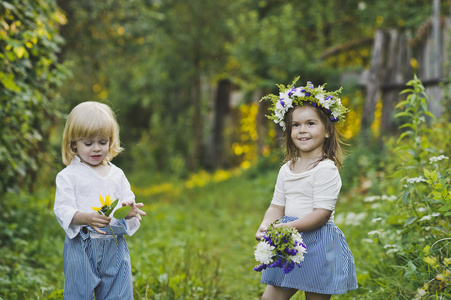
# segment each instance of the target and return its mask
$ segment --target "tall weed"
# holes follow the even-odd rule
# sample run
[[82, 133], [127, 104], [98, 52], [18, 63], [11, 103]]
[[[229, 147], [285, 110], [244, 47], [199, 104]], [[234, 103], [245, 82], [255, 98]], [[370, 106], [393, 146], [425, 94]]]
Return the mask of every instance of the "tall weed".
[[448, 192], [451, 176], [449, 160], [450, 148], [445, 146], [449, 138], [446, 128], [450, 129], [447, 122], [436, 120], [428, 110], [427, 103], [428, 99], [421, 81], [415, 78], [408, 83], [409, 88], [402, 92], [408, 94], [407, 99], [399, 103], [397, 108], [402, 110], [395, 116], [402, 120], [401, 130], [403, 131], [396, 142], [391, 139], [387, 140], [388, 148], [388, 158], [384, 172], [389, 175], [379, 181], [380, 189], [394, 193], [366, 197], [367, 213], [371, 218], [371, 222], [367, 223], [369, 229], [367, 237], [362, 240], [367, 256], [361, 284], [362, 289], [367, 291], [360, 297], [366, 299], [445, 299], [451, 295], [450, 274], [451, 255], [449, 251], [450, 241], [450, 227], [449, 218], [443, 214], [448, 211], [450, 198]]

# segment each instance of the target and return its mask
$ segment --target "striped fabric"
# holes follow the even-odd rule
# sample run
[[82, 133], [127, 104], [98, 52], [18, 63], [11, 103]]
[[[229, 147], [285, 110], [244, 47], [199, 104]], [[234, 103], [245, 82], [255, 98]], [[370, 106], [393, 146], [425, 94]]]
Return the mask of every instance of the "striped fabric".
[[95, 300], [133, 299], [133, 290], [131, 268], [130, 255], [125, 238], [121, 235], [117, 237], [118, 244], [117, 246], [113, 237], [107, 238], [95, 239], [89, 237], [89, 233], [87, 234], [81, 232], [75, 238], [71, 239], [66, 235], [64, 246], [64, 271], [65, 277], [64, 300], [92, 300], [95, 293]]
[[[261, 283], [287, 288], [292, 288], [305, 291], [323, 294], [343, 294], [351, 290], [357, 289], [357, 285], [354, 261], [353, 255], [349, 249], [344, 235], [338, 227], [331, 221], [319, 228], [310, 232], [303, 232], [302, 237], [307, 248], [304, 261], [301, 267], [295, 267], [291, 273], [285, 275], [280, 268], [268, 268], [262, 272]], [[283, 221], [286, 222], [298, 219], [291, 217], [284, 217]]]

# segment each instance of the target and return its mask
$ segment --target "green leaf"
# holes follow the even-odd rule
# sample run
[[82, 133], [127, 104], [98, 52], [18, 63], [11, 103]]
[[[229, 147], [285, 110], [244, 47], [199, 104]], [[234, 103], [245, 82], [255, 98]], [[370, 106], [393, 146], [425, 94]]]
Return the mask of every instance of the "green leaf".
[[408, 218], [405, 223], [404, 226], [407, 226], [413, 223], [416, 219], [417, 218], [413, 216], [409, 218]]
[[394, 117], [396, 118], [402, 116], [412, 116], [412, 114], [411, 113], [403, 112], [399, 112], [401, 113], [397, 113]]
[[124, 206], [118, 209], [113, 213], [113, 217], [117, 219], [122, 219], [126, 217], [129, 213], [131, 209], [131, 206]]
[[402, 202], [402, 204], [405, 204], [410, 193], [410, 191], [408, 190], [406, 190], [403, 195]]
[[105, 213], [106, 216], [110, 216], [111, 213], [117, 205], [118, 201], [118, 199], [116, 199], [116, 201], [115, 199], [111, 205], [110, 205], [108, 210]]

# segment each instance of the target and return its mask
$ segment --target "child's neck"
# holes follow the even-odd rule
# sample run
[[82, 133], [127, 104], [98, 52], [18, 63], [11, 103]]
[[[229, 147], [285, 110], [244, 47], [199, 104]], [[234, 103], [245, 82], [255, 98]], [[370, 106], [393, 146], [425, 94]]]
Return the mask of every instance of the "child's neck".
[[90, 166], [94, 171], [102, 177], [106, 177], [108, 174], [110, 170], [110, 165], [107, 163], [103, 163], [96, 166]]
[[88, 163], [81, 159], [80, 159], [82, 163], [86, 165], [92, 169], [99, 175], [102, 177], [103, 177], [107, 176], [111, 168], [109, 163], [107, 162], [103, 162], [97, 165], [92, 165]]
[[322, 158], [321, 156], [316, 156], [318, 157], [300, 157], [294, 161], [293, 160], [292, 171], [295, 173], [302, 173], [310, 170], [313, 169]]

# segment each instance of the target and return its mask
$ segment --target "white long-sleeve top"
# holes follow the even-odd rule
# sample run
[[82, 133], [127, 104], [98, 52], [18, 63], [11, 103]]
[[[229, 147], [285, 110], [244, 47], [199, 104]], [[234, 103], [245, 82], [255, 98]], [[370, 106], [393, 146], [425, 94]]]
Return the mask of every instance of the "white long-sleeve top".
[[300, 173], [294, 173], [289, 169], [290, 162], [283, 165], [280, 170], [276, 182], [273, 198], [271, 204], [285, 207], [285, 215], [296, 217], [300, 219], [313, 211], [314, 208], [322, 208], [332, 211], [329, 221], [334, 221], [334, 212], [335, 206], [342, 184], [338, 170], [333, 161], [329, 160], [320, 161], [313, 169]]
[[[104, 178], [96, 173], [92, 168], [81, 162], [78, 156], [75, 156], [70, 165], [59, 172], [56, 178], [56, 190], [54, 208], [54, 212], [59, 223], [66, 233], [69, 238], [73, 238], [80, 232], [82, 225], [75, 225], [71, 224], [73, 217], [77, 211], [84, 212], [93, 212], [92, 207], [101, 207], [100, 196], [101, 194], [104, 200], [108, 194], [112, 200], [119, 199], [116, 209], [122, 207], [121, 203], [125, 201], [135, 201], [135, 197], [128, 181], [122, 170], [111, 163], [109, 163], [111, 167], [109, 172]], [[138, 230], [140, 223], [136, 217], [125, 220], [128, 235], [132, 235]], [[115, 225], [119, 223], [114, 217], [110, 224]]]

